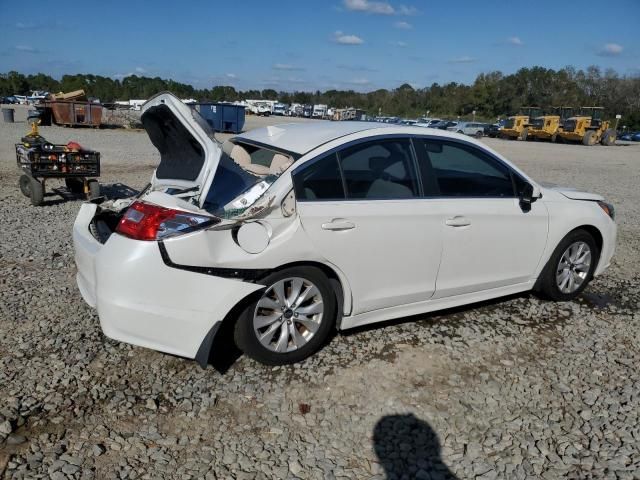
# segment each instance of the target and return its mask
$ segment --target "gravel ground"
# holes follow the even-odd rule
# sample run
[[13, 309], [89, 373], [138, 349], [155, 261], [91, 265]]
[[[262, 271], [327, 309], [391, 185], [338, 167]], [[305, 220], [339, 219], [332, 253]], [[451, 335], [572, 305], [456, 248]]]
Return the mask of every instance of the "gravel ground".
[[[270, 368], [241, 357], [227, 368], [201, 370], [195, 362], [112, 341], [102, 336], [95, 312], [84, 304], [75, 286], [71, 228], [81, 201], [68, 196], [62, 188], [46, 197], [47, 205], [34, 208], [19, 192], [12, 144], [25, 132], [25, 124], [0, 124], [0, 476], [7, 478], [208, 478], [305, 478], [474, 479], [640, 478], [640, 329], [640, 189], [640, 145], [607, 148], [486, 140], [539, 180], [571, 185], [600, 192], [616, 205], [619, 225], [619, 246], [611, 269], [592, 283], [577, 302], [550, 303], [526, 294], [430, 315], [424, 315], [336, 336], [319, 354], [299, 365]], [[47, 128], [41, 131], [51, 142], [74, 140], [102, 152], [104, 182], [110, 195], [145, 185], [158, 158], [143, 131]], [[248, 127], [275, 121], [249, 118]]]

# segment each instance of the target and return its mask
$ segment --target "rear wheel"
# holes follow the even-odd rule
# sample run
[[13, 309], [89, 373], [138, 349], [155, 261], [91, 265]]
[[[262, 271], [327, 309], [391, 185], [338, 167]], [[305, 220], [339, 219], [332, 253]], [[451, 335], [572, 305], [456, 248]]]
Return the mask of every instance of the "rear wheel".
[[584, 135], [582, 141], [584, 146], [591, 146], [595, 145], [596, 141], [596, 135], [595, 131], [591, 130], [588, 130]]
[[481, 131], [477, 131], [475, 134], [475, 138], [479, 138], [478, 139], [483, 137], [483, 132]]
[[235, 326], [234, 337], [237, 346], [247, 355], [257, 361], [269, 365], [280, 365], [298, 362], [312, 355], [326, 342], [335, 323], [336, 307], [336, 299], [328, 279], [321, 270], [313, 267], [294, 267], [269, 275], [259, 283], [267, 286], [261, 296], [247, 306], [240, 316]]
[[606, 130], [601, 141], [602, 145], [609, 146], [611, 146], [615, 144], [616, 138], [616, 134], [614, 130], [613, 129], [609, 129], [607, 130]]
[[560, 242], [542, 272], [539, 287], [540, 291], [549, 298], [556, 301], [565, 301], [572, 300], [584, 290], [591, 279], [599, 258], [599, 251], [592, 235], [585, 230], [579, 229], [571, 232]]
[[551, 135], [550, 140], [552, 143], [556, 143], [557, 139], [558, 139], [557, 134], [555, 134], [555, 133]]
[[94, 199], [100, 196], [100, 185], [98, 181], [94, 179], [88, 181], [89, 191], [89, 199]]

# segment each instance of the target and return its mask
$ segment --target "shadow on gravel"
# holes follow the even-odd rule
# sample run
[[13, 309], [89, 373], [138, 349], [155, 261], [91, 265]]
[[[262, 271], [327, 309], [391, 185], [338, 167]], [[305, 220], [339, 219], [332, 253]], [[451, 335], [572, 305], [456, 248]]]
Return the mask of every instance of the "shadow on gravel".
[[419, 322], [424, 325], [434, 325], [440, 323], [446, 323], [450, 325], [462, 322], [464, 313], [475, 310], [487, 312], [493, 309], [502, 308], [509, 300], [529, 298], [532, 294], [529, 292], [523, 292], [484, 301], [459, 306], [441, 310], [388, 320], [353, 328], [340, 332], [341, 335], [346, 336], [356, 335], [359, 333], [414, 322]]
[[[78, 193], [74, 193], [64, 186], [54, 187], [48, 192], [45, 192], [43, 206], [51, 206], [73, 201], [82, 200], [86, 200], [85, 195]], [[118, 183], [113, 184], [100, 184], [101, 195], [109, 199], [119, 199], [131, 197], [138, 194], [139, 191], [124, 184]], [[51, 199], [51, 197], [60, 197], [58, 198]]]
[[374, 449], [388, 480], [394, 479], [407, 478], [439, 480], [456, 480], [457, 478], [442, 461], [441, 454], [441, 446], [438, 436], [428, 423], [416, 417], [412, 414], [383, 416], [374, 427], [373, 437]]
[[101, 184], [101, 194], [109, 199], [119, 199], [131, 197], [135, 195], [139, 194], [139, 191], [131, 187], [124, 184], [118, 183], [112, 184]]

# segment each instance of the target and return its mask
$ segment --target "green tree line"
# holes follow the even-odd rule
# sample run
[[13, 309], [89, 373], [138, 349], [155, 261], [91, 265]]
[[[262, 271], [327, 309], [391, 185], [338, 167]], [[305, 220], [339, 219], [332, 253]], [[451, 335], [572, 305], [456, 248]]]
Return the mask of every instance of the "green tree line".
[[193, 98], [199, 101], [232, 101], [248, 99], [261, 99], [278, 100], [284, 103], [325, 104], [335, 107], [356, 107], [374, 115], [380, 114], [407, 117], [424, 116], [428, 110], [431, 116], [469, 118], [475, 109], [477, 118], [492, 121], [497, 118], [516, 113], [523, 106], [601, 106], [605, 108], [605, 117], [612, 119], [617, 114], [623, 115], [621, 124], [633, 129], [640, 129], [640, 76], [621, 75], [611, 69], [604, 70], [594, 65], [584, 70], [568, 67], [556, 70], [537, 67], [519, 69], [516, 73], [506, 75], [498, 71], [480, 74], [471, 85], [454, 82], [443, 84], [434, 83], [424, 88], [415, 89], [407, 83], [391, 90], [380, 89], [365, 93], [348, 90], [335, 90], [308, 92], [303, 91], [287, 92], [270, 89], [240, 91], [231, 86], [214, 86], [209, 89], [197, 89], [190, 85], [170, 80], [133, 75], [118, 79], [89, 74], [64, 75], [59, 81], [46, 74], [24, 75], [15, 71], [0, 75], [0, 95], [27, 94], [32, 90], [46, 90], [52, 92], [84, 89], [88, 95], [107, 103], [117, 100], [145, 99], [161, 91], [170, 91], [182, 98]]

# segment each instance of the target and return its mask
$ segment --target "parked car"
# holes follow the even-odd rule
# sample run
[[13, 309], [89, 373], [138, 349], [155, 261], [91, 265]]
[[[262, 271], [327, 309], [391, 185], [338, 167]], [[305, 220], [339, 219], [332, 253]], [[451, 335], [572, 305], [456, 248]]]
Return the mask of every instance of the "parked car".
[[78, 288], [88, 304], [97, 308], [102, 330], [111, 338], [208, 363], [212, 342], [224, 322], [233, 332], [235, 342], [248, 356], [269, 365], [297, 362], [313, 354], [329, 339], [331, 332], [485, 300], [534, 289], [559, 302], [574, 299], [594, 277], [607, 269], [614, 251], [616, 235], [613, 207], [597, 194], [539, 184], [505, 158], [469, 136], [417, 127], [359, 122], [294, 123], [249, 131], [218, 145], [200, 115], [168, 92], [148, 100], [140, 119], [161, 157], [148, 188], [132, 199], [82, 204], [73, 229]]
[[456, 121], [443, 120], [441, 121], [430, 125], [430, 128], [433, 128], [442, 130], [446, 130], [450, 127], [457, 125], [458, 122]]
[[640, 141], [640, 132], [627, 132], [619, 135], [618, 138], [619, 140], [628, 141]]
[[447, 130], [452, 131], [463, 134], [474, 136], [478, 139], [484, 135], [484, 124], [480, 123], [472, 122], [458, 122], [458, 123], [447, 128]]
[[416, 124], [416, 126], [418, 126], [430, 128], [434, 128], [434, 124], [435, 125], [442, 121], [441, 119], [433, 118], [431, 119], [420, 119]]
[[487, 126], [485, 126], [484, 133], [487, 136], [494, 138], [498, 137], [500, 133], [500, 129], [505, 125], [506, 125], [507, 121], [506, 119], [502, 119], [495, 123]]

